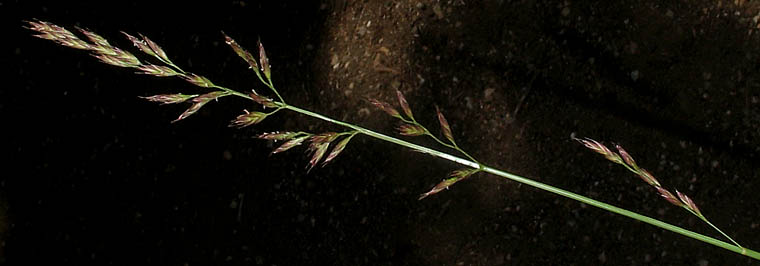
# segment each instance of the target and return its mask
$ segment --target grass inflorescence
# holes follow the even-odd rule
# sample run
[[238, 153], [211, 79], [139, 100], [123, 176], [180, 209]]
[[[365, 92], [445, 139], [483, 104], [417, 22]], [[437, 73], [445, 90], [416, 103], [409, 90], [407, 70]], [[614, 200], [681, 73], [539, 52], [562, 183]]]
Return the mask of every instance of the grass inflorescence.
[[243, 128], [258, 124], [273, 114], [285, 110], [308, 116], [343, 127], [346, 131], [317, 133], [284, 131], [259, 134], [258, 139], [283, 142], [271, 154], [281, 153], [305, 144], [310, 157], [307, 166], [308, 172], [318, 165], [323, 167], [337, 158], [355, 136], [363, 135], [457, 163], [465, 167], [453, 171], [429, 190], [419, 196], [420, 200], [443, 191], [481, 171], [525, 184], [674, 232], [698, 240], [760, 260], [760, 253], [743, 247], [711, 223], [707, 219], [691, 198], [676, 190], [675, 194], [664, 188], [650, 172], [638, 166], [632, 156], [619, 145], [615, 145], [617, 154], [601, 143], [591, 139], [575, 139], [586, 147], [602, 155], [608, 160], [625, 167], [655, 189], [660, 196], [673, 205], [683, 208], [707, 223], [732, 243], [727, 243], [674, 225], [524, 177], [493, 168], [481, 163], [457, 145], [448, 121], [437, 106], [435, 115], [439, 123], [441, 138], [416, 120], [409, 103], [400, 90], [395, 92], [401, 112], [390, 104], [374, 99], [369, 100], [371, 104], [402, 122], [397, 129], [399, 135], [410, 137], [426, 136], [434, 140], [443, 147], [455, 151], [463, 157], [423, 146], [319, 114], [287, 103], [272, 83], [272, 71], [263, 44], [259, 41], [257, 45], [258, 58], [245, 49], [232, 38], [222, 33], [226, 43], [252, 70], [261, 82], [275, 97], [268, 97], [253, 90], [249, 93], [243, 93], [216, 84], [204, 76], [185, 71], [171, 61], [168, 55], [158, 44], [141, 34], [135, 36], [122, 32], [131, 43], [144, 54], [158, 60], [159, 64], [146, 63], [133, 54], [110, 44], [106, 39], [88, 30], [78, 28], [79, 33], [85, 36], [86, 41], [65, 28], [48, 22], [36, 20], [27, 22], [27, 28], [35, 32], [36, 37], [53, 41], [60, 45], [86, 51], [102, 62], [114, 66], [134, 69], [136, 73], [160, 77], [177, 77], [195, 86], [210, 90], [204, 94], [165, 94], [141, 97], [146, 100], [162, 104], [177, 104], [190, 103], [189, 107], [173, 122], [181, 121], [191, 116], [207, 104], [229, 96], [246, 98], [261, 106], [261, 111], [250, 111], [243, 109], [242, 113], [230, 122], [231, 127]]

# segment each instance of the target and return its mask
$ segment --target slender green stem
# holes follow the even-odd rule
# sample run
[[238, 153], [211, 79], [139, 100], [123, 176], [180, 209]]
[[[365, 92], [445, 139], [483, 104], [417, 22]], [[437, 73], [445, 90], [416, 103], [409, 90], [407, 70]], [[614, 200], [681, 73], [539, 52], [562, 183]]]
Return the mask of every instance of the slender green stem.
[[482, 166], [482, 164], [473, 157], [466, 152], [462, 149], [457, 146], [455, 142], [453, 145], [455, 149], [462, 153], [463, 154], [471, 160], [477, 163]]
[[179, 71], [182, 75], [187, 74], [187, 72], [186, 72], [178, 66], [169, 60], [165, 60], [159, 56], [155, 55], [157, 56], [153, 56], [156, 58], [160, 61], [167, 65], [171, 66], [173, 68], [177, 71]]
[[448, 148], [450, 148], [456, 150], [461, 153], [472, 161], [477, 163], [480, 164], [477, 160], [462, 149], [457, 146], [456, 143], [452, 142], [452, 144], [451, 144], [444, 142], [434, 135], [424, 126], [412, 118], [412, 120], [410, 121], [403, 118], [400, 118], [403, 122], [415, 125], [420, 127], [424, 129], [424, 135], [427, 135], [440, 144]]
[[694, 215], [698, 217], [713, 228], [714, 229], [724, 236], [724, 237], [728, 239], [738, 247], [743, 247], [734, 240], [717, 227], [710, 222], [705, 216], [701, 214], [696, 212], [685, 206], [684, 207], [685, 209], [690, 212]]
[[428, 129], [423, 126], [419, 124], [416, 125], [423, 127], [425, 130], [425, 135], [426, 135], [432, 138], [437, 142], [442, 145], [449, 148], [456, 150], [466, 156], [466, 157], [474, 162], [479, 163], [476, 159], [460, 148], [454, 143], [453, 145], [451, 144], [446, 143], [442, 141], [431, 133]]
[[424, 136], [425, 135], [426, 135], [430, 137], [440, 144], [444, 146], [452, 149], [456, 149], [456, 147], [450, 144], [446, 143], [442, 141], [431, 133], [430, 131], [425, 128]]
[[350, 135], [346, 138], [354, 138], [352, 137], [359, 133], [358, 131], [354, 130], [351, 131], [348, 131], [339, 133], [335, 136], [339, 136]]
[[640, 175], [640, 170], [637, 170], [633, 168], [626, 163], [619, 163], [622, 165], [626, 168], [633, 173], [637, 175]]
[[[273, 84], [273, 82], [270, 78], [268, 83], [263, 81], [263, 78], [262, 81], [262, 82], [274, 92], [278, 99], [279, 99], [280, 103], [285, 104], [285, 102], [283, 98], [279, 93], [274, 87]], [[261, 77], [259, 77], [260, 78], [261, 80]]]
[[216, 85], [213, 85], [213, 89], [214, 88], [227, 92], [228, 94], [249, 99], [251, 99], [251, 97], [243, 93], [237, 92], [239, 91], [234, 90], [224, 87]]
[[166, 61], [159, 57], [157, 57], [159, 60], [172, 67], [179, 71], [183, 74], [186, 74], [186, 72], [176, 65], [170, 61]]
[[739, 247], [743, 247], [739, 244], [734, 240], [717, 227], [711, 223], [711, 222], [704, 218], [702, 220], [704, 221], [725, 237], [728, 239], [737, 246]]

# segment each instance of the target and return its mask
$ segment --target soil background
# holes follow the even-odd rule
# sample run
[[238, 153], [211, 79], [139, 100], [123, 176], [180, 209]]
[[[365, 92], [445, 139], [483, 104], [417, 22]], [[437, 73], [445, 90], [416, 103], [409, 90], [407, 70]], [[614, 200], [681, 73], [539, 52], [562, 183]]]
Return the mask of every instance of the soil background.
[[[95, 31], [122, 48], [132, 48], [119, 31], [144, 34], [161, 45], [176, 64], [232, 89], [266, 91], [244, 64], [224, 43], [221, 30], [252, 51], [260, 38], [273, 66], [274, 83], [289, 103], [391, 135], [399, 123], [368, 104], [368, 97], [393, 102], [396, 89], [405, 93], [419, 121], [436, 130], [435, 105], [447, 116], [459, 145], [487, 164], [722, 239], [700, 220], [667, 203], [637, 177], [573, 141], [571, 137], [588, 137], [622, 145], [667, 188], [688, 194], [711, 221], [748, 248], [760, 250], [760, 90], [759, 4], [743, 1], [460, 1], [421, 0], [417, 1], [211, 1], [203, 3], [79, 1], [75, 3], [53, 2], [1, 1], [4, 83], [0, 88], [0, 120], [4, 123], [3, 173], [0, 179], [0, 261], [7, 265], [703, 265], [748, 265], [754, 262], [746, 257], [505, 179], [480, 174], [422, 201], [416, 199], [458, 166], [363, 136], [354, 139], [332, 165], [306, 172], [308, 157], [300, 150], [269, 156], [274, 144], [252, 138], [258, 133], [282, 130], [322, 132], [342, 129], [291, 113], [281, 113], [256, 126], [238, 130], [226, 125], [244, 109], [258, 108], [249, 101], [227, 98], [209, 104], [187, 120], [170, 124], [188, 105], [159, 106], [136, 97], [158, 94], [203, 92], [181, 80], [153, 78], [99, 63], [87, 54], [32, 37], [22, 20], [43, 19], [71, 29], [76, 26]], [[407, 138], [416, 143], [437, 147], [427, 138]]]

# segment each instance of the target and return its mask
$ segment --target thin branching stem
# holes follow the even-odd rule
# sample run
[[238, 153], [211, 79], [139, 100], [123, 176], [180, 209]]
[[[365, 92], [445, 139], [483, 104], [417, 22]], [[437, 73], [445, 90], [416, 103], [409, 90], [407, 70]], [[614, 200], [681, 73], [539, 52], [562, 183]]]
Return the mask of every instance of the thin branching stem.
[[475, 158], [470, 155], [465, 151], [457, 146], [456, 143], [451, 144], [447, 143], [444, 142], [434, 135], [428, 130], [423, 126], [419, 124], [416, 125], [418, 125], [424, 128], [425, 128], [425, 135], [426, 135], [432, 138], [437, 142], [442, 145], [449, 148], [456, 150], [474, 162], [480, 164]]
[[155, 57], [158, 59], [162, 62], [172, 67], [176, 70], [182, 73], [182, 74], [186, 74], [188, 72], [186, 72], [172, 62], [168, 60], [166, 60], [160, 57]]
[[222, 86], [214, 85], [212, 87], [223, 91], [228, 93], [228, 94], [237, 96], [249, 99], [251, 99], [251, 97], [235, 90], [230, 89]]
[[726, 234], [716, 226], [711, 223], [704, 215], [700, 214], [685, 206], [683, 207], [685, 209], [690, 212], [694, 215], [698, 217], [713, 228], [714, 229], [724, 236], [724, 237], [728, 239], [738, 247], [742, 248], [742, 246], [737, 242], [729, 236]]
[[467, 153], [467, 152], [460, 148], [454, 143], [449, 144], [441, 140], [433, 134], [423, 125], [418, 122], [412, 117], [409, 120], [402, 117], [398, 117], [402, 122], [418, 126], [424, 129], [424, 135], [427, 135], [440, 144], [446, 147], [456, 150], [471, 160], [479, 164], [480, 164], [475, 158]]
[[271, 89], [275, 94], [279, 100], [281, 104], [285, 104], [285, 102], [283, 98], [279, 93], [274, 87], [271, 79], [268, 84], [265, 81], [265, 85]]

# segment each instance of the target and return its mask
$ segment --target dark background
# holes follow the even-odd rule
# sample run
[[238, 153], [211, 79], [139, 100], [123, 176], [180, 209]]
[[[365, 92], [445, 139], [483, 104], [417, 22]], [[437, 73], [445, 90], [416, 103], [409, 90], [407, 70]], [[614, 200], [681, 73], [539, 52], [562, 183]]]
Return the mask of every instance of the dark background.
[[[547, 1], [497, 1], [493, 2], [421, 1], [394, 5], [376, 2], [214, 1], [207, 3], [110, 2], [36, 3], [1, 1], [5, 84], [0, 89], [0, 118], [4, 125], [4, 173], [0, 179], [2, 262], [8, 265], [64, 264], [69, 265], [460, 265], [741, 265], [753, 262], [740, 255], [496, 177], [481, 175], [422, 202], [415, 199], [456, 166], [365, 137], [356, 138], [333, 165], [306, 172], [307, 157], [299, 150], [269, 157], [272, 144], [252, 138], [257, 133], [280, 130], [320, 132], [341, 129], [290, 114], [280, 114], [255, 127], [238, 130], [226, 126], [243, 108], [256, 109], [248, 102], [230, 97], [210, 104], [185, 121], [170, 124], [187, 106], [159, 106], [136, 97], [165, 93], [197, 93], [199, 89], [179, 80], [152, 78], [100, 63], [85, 53], [32, 37], [22, 20], [43, 19], [74, 30], [74, 25], [97, 32], [121, 48], [131, 48], [118, 31], [143, 34], [160, 44], [177, 64], [231, 88], [262, 90], [254, 76], [223, 42], [221, 30], [251, 50], [260, 37], [273, 65], [275, 84], [291, 103], [391, 134], [394, 123], [377, 112], [368, 117], [356, 115], [370, 95], [390, 101], [393, 85], [381, 74], [334, 76], [325, 51], [337, 53], [365, 46], [351, 21], [365, 25], [361, 17], [381, 14], [374, 27], [388, 30], [409, 19], [415, 28], [383, 36], [392, 51], [401, 46], [407, 59], [388, 59], [405, 77], [400, 84], [419, 115], [430, 114], [434, 103], [443, 106], [462, 146], [483, 162], [715, 237], [721, 238], [697, 219], [663, 201], [640, 180], [570, 140], [571, 134], [621, 143], [668, 188], [676, 188], [691, 196], [710, 220], [747, 247], [758, 250], [760, 122], [757, 33], [748, 33], [757, 10], [751, 5], [718, 7], [709, 2], [622, 1], [618, 3], [577, 4], [565, 15], [566, 4]], [[350, 93], [332, 91], [354, 80], [361, 86]], [[492, 87], [495, 98], [485, 100], [484, 89]], [[349, 38], [333, 32], [351, 31]], [[416, 78], [420, 72], [428, 81], [423, 83]]]

